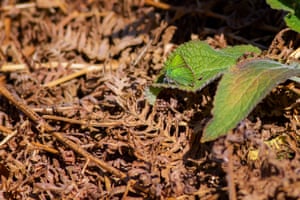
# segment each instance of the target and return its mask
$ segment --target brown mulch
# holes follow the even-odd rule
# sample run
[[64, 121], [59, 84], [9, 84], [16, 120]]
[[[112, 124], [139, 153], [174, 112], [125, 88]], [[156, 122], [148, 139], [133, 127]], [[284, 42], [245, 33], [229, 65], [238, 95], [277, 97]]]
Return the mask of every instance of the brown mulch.
[[194, 94], [175, 90], [165, 90], [159, 96], [155, 105], [151, 106], [145, 98], [144, 89], [154, 81], [170, 52], [180, 44], [191, 39], [205, 40], [215, 48], [223, 48], [227, 45], [252, 44], [264, 50], [264, 54], [278, 60], [288, 60], [290, 55], [299, 45], [300, 35], [285, 29], [282, 12], [273, 10], [262, 0], [223, 1], [219, 0], [183, 1], [126, 0], [122, 1], [112, 0], [60, 0], [12, 1], [6, 0], [0, 3], [0, 175], [0, 199], [234, 199], [300, 199], [299, 98], [299, 85], [289, 81], [279, 86], [244, 120], [226, 136], [209, 143], [201, 144], [200, 140], [202, 128], [211, 116], [212, 100], [216, 88], [213, 84]]

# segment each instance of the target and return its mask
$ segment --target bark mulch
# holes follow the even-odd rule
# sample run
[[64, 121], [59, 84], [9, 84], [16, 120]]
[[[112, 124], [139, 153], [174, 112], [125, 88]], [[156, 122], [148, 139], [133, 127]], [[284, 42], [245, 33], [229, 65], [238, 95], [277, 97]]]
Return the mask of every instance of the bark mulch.
[[175, 90], [164, 90], [153, 107], [145, 99], [144, 89], [154, 81], [169, 53], [181, 43], [194, 39], [206, 40], [213, 48], [223, 48], [228, 45], [251, 44], [261, 48], [265, 54], [277, 60], [286, 60], [299, 45], [300, 35], [284, 28], [283, 12], [273, 10], [262, 0], [223, 1], [219, 0], [186, 1], [122, 0], [63, 0], [59, 1], [47, 0], [12, 1], [6, 0], [0, 2], [0, 193], [0, 199], [228, 199], [300, 199], [299, 97], [299, 85], [288, 81], [274, 89], [253, 112], [226, 136], [209, 143], [201, 144], [200, 140], [202, 128], [211, 116], [212, 100], [216, 88], [213, 84], [196, 93], [191, 93]]

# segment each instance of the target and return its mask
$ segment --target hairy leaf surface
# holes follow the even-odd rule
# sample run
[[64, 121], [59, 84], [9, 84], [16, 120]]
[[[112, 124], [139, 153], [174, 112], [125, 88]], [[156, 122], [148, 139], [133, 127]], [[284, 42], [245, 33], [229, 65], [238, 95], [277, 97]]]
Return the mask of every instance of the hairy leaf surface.
[[151, 95], [151, 91], [158, 91], [152, 88], [177, 88], [183, 90], [194, 92], [200, 90], [208, 84], [220, 76], [230, 67], [236, 64], [237, 59], [245, 53], [250, 52], [260, 53], [259, 49], [250, 45], [238, 45], [220, 50], [216, 50], [212, 48], [206, 43], [202, 41], [191, 41], [179, 46], [169, 57], [165, 63], [162, 71], [155, 83], [151, 85], [147, 94], [150, 95], [153, 103], [154, 97], [158, 95], [154, 93]]
[[227, 133], [231, 129], [235, 127], [241, 120], [245, 118], [258, 103], [278, 84], [293, 76], [300, 75], [300, 69], [296, 67], [297, 65], [292, 66], [281, 64], [281, 63], [266, 59], [258, 59], [256, 60], [251, 60], [240, 64], [229, 69], [223, 76], [218, 86], [214, 101], [214, 106], [212, 111], [213, 117], [204, 130], [201, 142], [211, 141]]
[[206, 85], [218, 77], [226, 70], [231, 66], [235, 64], [237, 59], [242, 55], [247, 52], [251, 52], [253, 51], [260, 52], [258, 48], [248, 45], [243, 45], [239, 46], [229, 47], [223, 50], [216, 50], [212, 48], [206, 43], [202, 41], [191, 41], [179, 46], [170, 56], [165, 63], [161, 76], [157, 81], [157, 86], [163, 86], [191, 91], [195, 91], [200, 90]]

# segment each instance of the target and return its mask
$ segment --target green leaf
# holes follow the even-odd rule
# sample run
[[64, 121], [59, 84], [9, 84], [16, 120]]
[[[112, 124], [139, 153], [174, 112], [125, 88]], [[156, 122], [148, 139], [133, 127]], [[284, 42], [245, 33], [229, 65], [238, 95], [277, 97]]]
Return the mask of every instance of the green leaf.
[[165, 63], [164, 68], [158, 78], [156, 82], [150, 87], [163, 88], [176, 88], [189, 91], [195, 91], [200, 90], [208, 84], [220, 76], [225, 71], [231, 66], [235, 65], [237, 59], [245, 53], [248, 52], [261, 52], [258, 48], [248, 45], [244, 45], [229, 47], [223, 50], [216, 50], [212, 48], [206, 43], [202, 41], [191, 41], [179, 46], [169, 57]]
[[275, 9], [284, 10], [289, 12], [294, 13], [294, 12], [296, 5], [296, 1], [294, 0], [267, 0], [267, 2], [271, 7], [271, 8]]
[[234, 46], [230, 46], [226, 48], [222, 49], [223, 52], [234, 55], [235, 54], [239, 57], [244, 54], [248, 52], [249, 53], [254, 52], [252, 53], [257, 53], [257, 54], [261, 53], [261, 50], [258, 48], [254, 46], [250, 45], [238, 45]]
[[298, 32], [299, 34], [300, 32], [300, 1], [298, 0], [267, 0], [267, 3], [272, 7], [270, 8], [284, 10], [289, 12], [284, 18], [287, 25], [289, 27], [293, 30]]
[[293, 30], [298, 32], [299, 34], [300, 32], [300, 20], [297, 16], [292, 14], [289, 14], [284, 17], [286, 18], [284, 18], [287, 25], [289, 27]]
[[208, 84], [220, 76], [230, 67], [236, 64], [236, 61], [239, 57], [248, 52], [260, 53], [261, 52], [259, 48], [249, 45], [239, 45], [219, 50], [212, 49], [206, 42], [196, 40], [198, 41], [191, 41], [181, 45], [171, 54], [165, 63], [162, 71], [155, 83], [150, 86], [146, 91], [146, 97], [150, 103], [153, 105], [159, 92], [164, 88], [175, 88], [188, 91], [195, 91], [200, 90]]
[[258, 59], [256, 60], [251, 60], [240, 64], [229, 69], [223, 76], [218, 86], [214, 101], [214, 106], [212, 111], [213, 117], [210, 122], [206, 125], [201, 142], [205, 142], [213, 140], [225, 134], [234, 127], [251, 112], [252, 109], [278, 84], [293, 76], [300, 75], [300, 65], [285, 65], [271, 60], [263, 59]]
[[151, 87], [146, 87], [145, 92], [145, 94], [144, 92], [146, 98], [151, 105], [154, 105], [157, 97], [160, 92], [161, 92], [162, 88], [157, 88], [153, 87], [149, 86]]
[[186, 62], [183, 57], [179, 54], [174, 54], [174, 56], [170, 61], [168, 64], [168, 69], [166, 70], [165, 77], [166, 78], [165, 81], [175, 83], [180, 85], [189, 86], [193, 86], [194, 76], [194, 74], [192, 70], [186, 63]]

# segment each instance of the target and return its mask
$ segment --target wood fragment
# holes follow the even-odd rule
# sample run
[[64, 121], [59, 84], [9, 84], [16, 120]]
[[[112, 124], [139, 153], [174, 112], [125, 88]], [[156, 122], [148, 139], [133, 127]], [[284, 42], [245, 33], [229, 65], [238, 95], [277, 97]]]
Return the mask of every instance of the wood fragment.
[[0, 6], [0, 11], [9, 11], [15, 8], [20, 9], [26, 9], [36, 7], [36, 3], [22, 3], [24, 4], [9, 5], [1, 7]]
[[14, 131], [13, 131], [4, 138], [0, 143], [0, 147], [7, 143], [8, 141], [16, 135], [17, 135], [18, 131], [16, 130]]
[[237, 200], [237, 196], [235, 186], [235, 182], [233, 168], [233, 155], [232, 157], [233, 151], [233, 145], [231, 144], [227, 144], [228, 152], [228, 166], [226, 172], [227, 170], [227, 175], [226, 177], [228, 186], [229, 198], [231, 200]]
[[50, 131], [54, 129], [51, 126], [44, 122], [43, 118], [42, 118], [28, 107], [28, 106], [18, 100], [8, 91], [4, 82], [2, 82], [4, 81], [0, 82], [0, 94], [2, 95], [9, 100], [12, 104], [23, 112], [26, 116], [37, 124], [42, 124], [42, 123], [46, 126], [44, 127], [46, 131]]
[[148, 5], [156, 7], [162, 9], [167, 10], [171, 10], [169, 9], [173, 10], [176, 10], [176, 7], [170, 5], [166, 3], [159, 2], [150, 0], [145, 0], [145, 4]]
[[[89, 71], [98, 70], [104, 70], [102, 69], [107, 68], [113, 70], [114, 70], [118, 68], [119, 64], [117, 61], [113, 60], [106, 64], [91, 65], [87, 64], [75, 63], [69, 63], [65, 62], [61, 63], [57, 62], [41, 63], [35, 63], [34, 66], [35, 69], [44, 68], [56, 68], [59, 66], [66, 67], [64, 68], [69, 67], [70, 69], [79, 70], [80, 70], [88, 68]], [[25, 64], [21, 64], [5, 63], [7, 64], [3, 64], [0, 68], [0, 72], [9, 72], [24, 71], [28, 71], [28, 70]]]
[[50, 88], [58, 85], [71, 80], [83, 75], [87, 73], [90, 70], [87, 68], [85, 68], [81, 70], [73, 73], [61, 78], [55, 80], [47, 83], [42, 86], [45, 87]]
[[0, 125], [0, 132], [4, 132], [6, 134], [11, 134], [12, 132], [12, 130], [4, 126]]
[[99, 167], [112, 174], [116, 176], [124, 181], [126, 181], [127, 175], [119, 170], [111, 166], [99, 159], [95, 157], [91, 154], [86, 151], [78, 145], [70, 140], [69, 140], [63, 136], [65, 134], [63, 133], [57, 132], [53, 132], [52, 135], [57, 139], [64, 144], [68, 146], [73, 150], [87, 159], [89, 159], [95, 163], [98, 164]]
[[121, 122], [114, 121], [108, 122], [110, 121], [96, 122], [89, 122], [82, 120], [72, 119], [58, 116], [52, 115], [43, 115], [44, 120], [45, 119], [48, 119], [53, 120], [66, 122], [72, 124], [77, 124], [82, 125], [88, 127], [106, 127], [122, 125], [124, 124]]
[[43, 144], [35, 142], [31, 142], [30, 144], [34, 147], [40, 150], [41, 150], [54, 154], [59, 154], [59, 151], [53, 148]]

